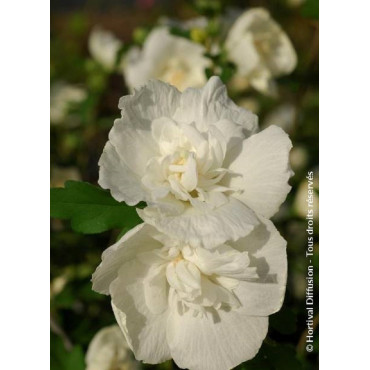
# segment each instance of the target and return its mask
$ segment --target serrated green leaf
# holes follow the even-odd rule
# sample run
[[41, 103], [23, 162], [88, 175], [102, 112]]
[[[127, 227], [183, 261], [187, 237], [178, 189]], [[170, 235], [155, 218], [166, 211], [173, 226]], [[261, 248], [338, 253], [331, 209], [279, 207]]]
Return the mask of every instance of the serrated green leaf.
[[67, 181], [64, 188], [52, 188], [50, 196], [51, 210], [51, 217], [63, 219], [69, 219], [71, 222], [71, 227], [77, 232], [88, 234], [99, 233], [108, 230], [118, 228], [131, 228], [142, 222], [137, 213], [135, 207], [131, 207], [122, 202], [118, 202], [111, 196], [109, 192], [85, 182], [71, 181]]

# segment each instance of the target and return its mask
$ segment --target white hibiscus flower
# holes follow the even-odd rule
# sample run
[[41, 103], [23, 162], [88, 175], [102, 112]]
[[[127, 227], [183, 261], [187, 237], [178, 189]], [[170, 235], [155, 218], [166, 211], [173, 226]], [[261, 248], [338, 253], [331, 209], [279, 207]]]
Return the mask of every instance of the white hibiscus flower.
[[261, 218], [259, 226], [247, 236], [237, 241], [219, 245], [211, 250], [196, 248], [169, 237], [147, 224], [140, 224], [102, 254], [102, 262], [93, 275], [93, 289], [103, 294], [110, 294], [116, 319], [137, 359], [153, 365], [173, 358], [179, 367], [194, 370], [227, 370], [254, 357], [258, 351], [267, 332], [269, 315], [279, 310], [282, 304], [285, 292], [287, 270], [286, 243], [269, 220]]
[[51, 86], [50, 93], [50, 116], [51, 124], [55, 125], [59, 125], [63, 123], [69, 123], [70, 125], [74, 125], [79, 123], [79, 119], [74, 115], [69, 115], [71, 109], [81, 103], [87, 98], [87, 94], [86, 90], [76, 85], [73, 85], [63, 81], [58, 81]]
[[201, 244], [211, 247], [230, 239], [235, 240], [248, 234], [258, 223], [255, 213], [270, 218], [277, 210], [291, 188], [287, 183], [291, 173], [288, 162], [291, 143], [288, 137], [280, 128], [273, 126], [256, 135], [257, 117], [250, 112], [237, 106], [228, 98], [225, 86], [218, 77], [212, 77], [203, 89], [188, 89], [182, 94], [173, 87], [158, 81], [152, 81], [133, 95], [121, 98], [119, 106], [122, 110], [122, 117], [116, 120], [99, 162], [100, 168], [99, 183], [103, 188], [110, 189], [113, 198], [133, 206], [141, 201], [147, 202], [148, 207], [138, 211], [141, 218], [161, 231], [196, 246]]
[[86, 362], [86, 370], [136, 370], [141, 369], [140, 363], [133, 358], [133, 355], [121, 330], [118, 325], [111, 325], [113, 326], [105, 327], [97, 332], [90, 343], [87, 351], [85, 360]]
[[283, 75], [291, 73], [297, 65], [297, 57], [293, 46], [290, 40], [286, 34], [281, 28], [271, 17], [267, 10], [260, 8], [254, 8], [245, 12], [239, 17], [231, 28], [225, 42], [225, 48], [228, 53], [228, 59], [237, 65], [237, 73], [234, 79], [234, 85], [246, 88], [250, 85], [261, 92], [267, 94], [274, 94], [274, 78]]
[[146, 39], [142, 49], [132, 48], [127, 54], [124, 65], [124, 74], [126, 83], [131, 90], [142, 86], [147, 83], [150, 79], [157, 79], [172, 84], [182, 91], [188, 87], [202, 87], [206, 82], [205, 69], [209, 64], [209, 60], [203, 56], [205, 50], [202, 45], [192, 42], [184, 38], [175, 36], [170, 34], [167, 28], [160, 27], [153, 30]]
[[111, 31], [104, 30], [99, 27], [95, 27], [91, 32], [89, 36], [88, 45], [89, 51], [91, 55], [105, 70], [109, 71], [113, 71], [116, 67], [117, 55], [123, 44]]

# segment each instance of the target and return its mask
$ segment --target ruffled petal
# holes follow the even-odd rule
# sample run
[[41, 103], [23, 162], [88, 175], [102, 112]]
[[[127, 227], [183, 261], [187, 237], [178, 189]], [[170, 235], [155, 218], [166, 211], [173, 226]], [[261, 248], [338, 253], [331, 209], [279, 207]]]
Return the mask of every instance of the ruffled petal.
[[229, 168], [236, 173], [244, 175], [225, 178], [226, 186], [244, 190], [241, 194], [234, 193], [234, 196], [246, 204], [258, 214], [268, 218], [274, 215], [284, 201], [291, 188], [288, 181], [292, 174], [289, 164], [289, 154], [292, 144], [288, 136], [283, 130], [276, 126], [271, 126], [261, 132], [245, 140], [240, 154], [234, 159]]
[[174, 113], [178, 107], [181, 94], [175, 87], [157, 80], [148, 80], [146, 85], [135, 91], [133, 95], [121, 97], [119, 101], [119, 107], [122, 111], [122, 117], [127, 117], [128, 121], [132, 122], [137, 127], [149, 129], [151, 122], [155, 119], [163, 117], [173, 117]]
[[135, 258], [138, 253], [147, 252], [154, 249], [163, 247], [161, 246], [163, 245], [152, 237], [159, 233], [151, 226], [143, 223], [137, 226], [125, 234], [120, 240], [110, 247], [105, 250], [102, 255], [102, 261], [92, 276], [93, 290], [103, 294], [109, 294], [109, 286], [117, 276], [118, 271], [122, 264]]
[[109, 140], [106, 144], [99, 161], [100, 170], [99, 171], [99, 185], [104, 189], [109, 189], [113, 197], [118, 201], [126, 201], [127, 204], [134, 205], [141, 201], [146, 199], [147, 195], [144, 189], [141, 185], [140, 179], [135, 172], [129, 168], [119, 155], [110, 141]]
[[144, 291], [144, 278], [147, 274], [149, 267], [137, 261], [133, 261], [123, 265], [119, 271], [118, 276], [114, 282], [110, 285], [110, 292], [115, 309], [123, 313], [115, 316], [117, 320], [123, 319], [121, 323], [125, 333], [129, 339], [128, 341], [134, 353], [136, 359], [146, 363], [155, 364], [165, 361], [171, 358], [170, 352], [166, 338], [166, 330], [168, 314], [168, 309], [160, 314], [153, 313], [148, 307]]
[[259, 278], [255, 280], [245, 281], [240, 281], [234, 292], [242, 304], [241, 310], [244, 314], [255, 316], [267, 316], [276, 312], [281, 308], [284, 298], [286, 286], [287, 274], [287, 268], [286, 241], [282, 238], [272, 222], [266, 219], [260, 218], [261, 224], [254, 229], [249, 235], [236, 241], [229, 243], [232, 247], [242, 252], [248, 252], [250, 259], [250, 266], [256, 268]]
[[138, 209], [139, 216], [146, 222], [152, 225], [162, 232], [174, 238], [177, 238], [194, 246], [198, 246], [202, 245], [207, 248], [212, 248], [223, 243], [227, 240], [236, 240], [250, 233], [259, 222], [253, 211], [236, 199], [229, 198], [227, 203], [215, 209], [207, 208], [204, 210], [197, 210], [192, 207], [188, 207], [181, 213], [175, 213], [173, 208], [163, 209], [161, 204], [150, 206], [142, 210]]
[[247, 137], [257, 130], [258, 122], [257, 116], [243, 108], [239, 107], [228, 97], [226, 87], [222, 82], [219, 77], [212, 76], [203, 88], [199, 89], [189, 88], [184, 91], [181, 96], [178, 109], [173, 117], [177, 121], [181, 123], [190, 123], [195, 122], [197, 129], [203, 132], [208, 131], [210, 125], [224, 119], [228, 120], [242, 127]]
[[140, 201], [149, 201], [150, 193], [142, 183], [141, 180], [145, 173], [147, 164], [151, 158], [159, 155], [159, 147], [152, 135], [152, 121], [161, 117], [171, 117], [178, 106], [180, 92], [175, 88], [159, 81], [149, 81], [147, 85], [133, 94], [120, 98], [119, 107], [122, 111], [122, 117], [116, 120], [109, 134], [109, 139], [99, 163], [100, 168], [99, 177], [99, 184], [106, 189], [110, 189], [113, 197], [119, 201], [124, 201], [130, 205], [136, 204]]
[[230, 310], [230, 311], [207, 309], [204, 315], [200, 314], [196, 317], [189, 311], [180, 315], [176, 309], [172, 309], [170, 314], [168, 322], [167, 338], [173, 359], [179, 367], [195, 370], [228, 370], [254, 357], [258, 351], [267, 333], [268, 323], [268, 317], [258, 317], [244, 316], [236, 310]]

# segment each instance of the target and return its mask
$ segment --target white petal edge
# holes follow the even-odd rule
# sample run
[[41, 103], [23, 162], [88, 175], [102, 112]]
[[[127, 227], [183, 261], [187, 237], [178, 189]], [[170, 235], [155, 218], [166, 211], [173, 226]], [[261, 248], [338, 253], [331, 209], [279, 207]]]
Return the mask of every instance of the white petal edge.
[[179, 101], [179, 105], [173, 117], [177, 121], [181, 123], [190, 123], [195, 122], [199, 131], [208, 131], [209, 126], [223, 119], [228, 120], [242, 127], [247, 137], [255, 132], [258, 127], [258, 117], [251, 112], [243, 108], [236, 105], [228, 96], [226, 87], [222, 82], [220, 78], [216, 76], [212, 76], [204, 87], [200, 89], [190, 88], [186, 89], [182, 94]]
[[244, 189], [240, 195], [235, 195], [236, 198], [243, 202], [258, 214], [268, 218], [272, 217], [278, 210], [280, 206], [285, 200], [291, 188], [288, 181], [292, 174], [289, 164], [289, 152], [292, 147], [292, 144], [287, 134], [280, 128], [276, 126], [271, 126], [259, 133], [252, 136], [244, 141], [241, 153], [235, 159], [230, 165], [229, 169], [244, 176], [240, 177], [233, 177], [227, 185], [232, 187]]
[[102, 255], [102, 261], [93, 274], [92, 278], [93, 286], [93, 290], [103, 294], [109, 294], [109, 286], [117, 276], [119, 270], [123, 264], [135, 258], [138, 253], [146, 252], [157, 248], [161, 248], [163, 245], [152, 237], [158, 233], [152, 226], [142, 223], [133, 228], [114, 244], [105, 250]]
[[151, 364], [155, 364], [163, 362], [171, 358], [170, 350], [167, 343], [166, 336], [166, 330], [168, 314], [168, 309], [160, 314], [153, 314], [149, 309], [146, 303], [145, 299], [143, 279], [147, 273], [148, 267], [137, 261], [132, 261], [123, 265], [119, 271], [118, 276], [110, 286], [110, 293], [112, 297], [112, 305], [115, 305], [115, 310], [121, 311], [121, 315], [116, 313], [116, 318], [121, 319], [121, 324], [129, 344], [132, 349], [136, 359]]
[[228, 240], [236, 240], [249, 234], [259, 222], [253, 211], [242, 203], [236, 199], [230, 198], [228, 202], [221, 206], [212, 210], [199, 211], [193, 208], [189, 208], [182, 213], [173, 215], [164, 213], [158, 204], [146, 208], [142, 210], [137, 209], [138, 214], [144, 221], [158, 229], [160, 231], [174, 238], [177, 238], [195, 247], [202, 246], [206, 248], [212, 248], [223, 243]]
[[235, 242], [231, 242], [230, 246], [242, 252], [248, 251], [250, 259], [251, 267], [256, 267], [260, 278], [256, 281], [240, 281], [234, 292], [242, 304], [240, 310], [245, 314], [255, 316], [267, 316], [279, 311], [283, 303], [285, 294], [287, 277], [287, 259], [286, 248], [287, 242], [281, 236], [271, 221], [260, 217], [261, 224], [254, 229], [249, 235]]

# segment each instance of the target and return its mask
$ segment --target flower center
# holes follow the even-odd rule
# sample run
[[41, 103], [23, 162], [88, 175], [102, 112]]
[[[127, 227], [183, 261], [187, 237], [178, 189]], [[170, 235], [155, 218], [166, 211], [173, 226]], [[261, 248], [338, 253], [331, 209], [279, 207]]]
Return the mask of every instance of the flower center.
[[143, 184], [150, 189], [154, 202], [170, 195], [180, 201], [186, 202], [194, 207], [199, 208], [209, 207], [213, 208], [218, 207], [227, 202], [229, 194], [235, 190], [222, 185], [222, 179], [228, 171], [222, 167], [225, 155], [226, 146], [220, 142], [221, 138], [210, 133], [204, 133], [199, 131], [194, 123], [190, 124], [178, 123], [169, 118], [163, 117], [152, 122], [153, 135], [158, 145], [159, 155], [148, 162], [145, 175], [142, 179]]
[[[198, 249], [186, 245], [182, 247], [165, 246], [161, 249], [138, 255], [138, 259], [145, 264], [150, 266], [147, 280], [143, 283], [150, 286], [163, 279], [158, 276], [164, 277], [169, 290], [169, 298], [175, 298], [182, 310], [192, 309], [199, 313], [208, 307], [219, 308], [224, 305], [233, 308], [239, 307], [240, 303], [233, 291], [238, 285], [240, 280], [245, 280], [257, 277], [255, 268], [249, 267], [249, 260], [247, 252], [240, 252], [226, 245], [220, 247], [213, 251]], [[152, 299], [149, 295], [148, 300]]]

